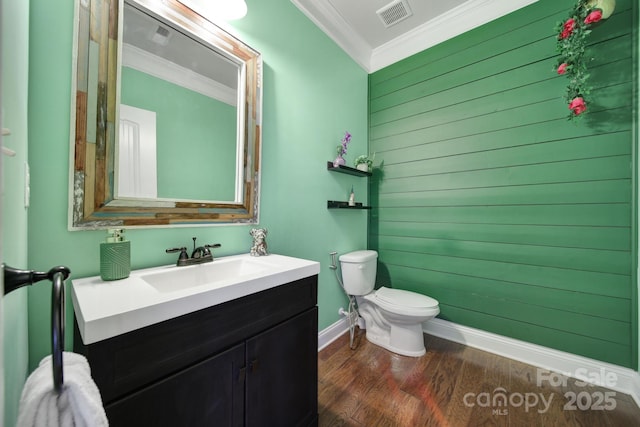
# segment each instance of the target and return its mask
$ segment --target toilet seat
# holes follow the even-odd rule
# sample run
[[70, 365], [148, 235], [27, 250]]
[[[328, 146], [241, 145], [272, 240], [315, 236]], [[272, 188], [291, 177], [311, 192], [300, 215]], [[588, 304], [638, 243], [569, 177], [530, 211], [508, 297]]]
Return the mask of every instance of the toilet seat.
[[383, 309], [393, 313], [418, 316], [429, 315], [436, 311], [435, 315], [439, 313], [438, 301], [427, 296], [410, 291], [381, 287], [367, 298]]

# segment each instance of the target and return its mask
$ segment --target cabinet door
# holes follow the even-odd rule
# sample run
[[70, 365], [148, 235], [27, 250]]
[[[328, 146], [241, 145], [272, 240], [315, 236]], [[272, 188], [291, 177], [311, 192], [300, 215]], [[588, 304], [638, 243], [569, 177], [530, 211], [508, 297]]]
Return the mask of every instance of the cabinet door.
[[317, 423], [317, 308], [315, 307], [247, 340], [246, 344], [247, 360], [246, 395], [246, 427], [261, 426], [279, 427], [307, 426]]
[[244, 409], [244, 363], [245, 349], [243, 343], [183, 370], [107, 406], [106, 411], [111, 427], [126, 426], [144, 427], [142, 426], [174, 426], [186, 427], [223, 426], [242, 426]]

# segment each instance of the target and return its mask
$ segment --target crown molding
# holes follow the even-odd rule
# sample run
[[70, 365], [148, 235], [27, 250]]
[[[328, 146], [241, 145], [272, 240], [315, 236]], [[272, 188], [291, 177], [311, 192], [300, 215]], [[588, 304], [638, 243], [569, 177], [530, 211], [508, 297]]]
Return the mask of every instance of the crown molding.
[[158, 56], [152, 54], [146, 51], [129, 44], [123, 42], [122, 65], [164, 80], [233, 106], [237, 106], [237, 92], [236, 90]]
[[372, 48], [359, 34], [352, 30], [350, 25], [337, 11], [328, 0], [291, 0], [298, 9], [304, 13], [307, 17], [339, 46], [357, 63], [364, 69], [368, 71], [370, 64], [370, 60]]
[[372, 47], [358, 34], [353, 31], [350, 26], [327, 0], [291, 0], [299, 9], [333, 40], [357, 63], [369, 73], [374, 72], [424, 50], [538, 1], [539, 0], [470, 0], [408, 32], [380, 46]]
[[536, 2], [537, 0], [513, 0], [506, 2], [502, 0], [470, 0], [457, 7], [394, 39], [389, 42], [374, 49], [371, 54], [371, 59], [369, 72], [373, 72], [392, 64], [487, 23]]

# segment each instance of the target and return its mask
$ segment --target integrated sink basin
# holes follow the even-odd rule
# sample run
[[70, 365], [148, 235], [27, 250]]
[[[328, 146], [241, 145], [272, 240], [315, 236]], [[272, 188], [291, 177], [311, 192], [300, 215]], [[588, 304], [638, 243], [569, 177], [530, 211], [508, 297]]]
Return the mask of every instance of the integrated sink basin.
[[189, 313], [318, 274], [320, 270], [319, 262], [273, 254], [261, 257], [253, 257], [247, 254], [217, 258], [209, 263], [180, 267], [174, 265], [135, 270], [126, 279], [104, 282], [99, 276], [72, 280], [71, 294], [78, 327], [84, 344], [90, 344]]
[[196, 287], [206, 285], [222, 285], [249, 275], [257, 274], [266, 271], [274, 266], [257, 258], [220, 258], [208, 263], [184, 267], [177, 267], [174, 269], [166, 269], [160, 272], [143, 275], [140, 278], [159, 292], [173, 292], [183, 290], [187, 288]]

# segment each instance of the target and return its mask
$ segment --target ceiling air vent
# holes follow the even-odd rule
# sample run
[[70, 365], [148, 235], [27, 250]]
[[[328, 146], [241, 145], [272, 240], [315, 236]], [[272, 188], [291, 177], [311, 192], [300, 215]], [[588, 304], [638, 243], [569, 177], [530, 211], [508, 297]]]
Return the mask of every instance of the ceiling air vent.
[[152, 41], [160, 45], [165, 46], [168, 44], [168, 40], [170, 35], [170, 31], [162, 26], [158, 26], [155, 33], [154, 33], [152, 37]]
[[410, 8], [407, 0], [396, 0], [391, 3], [383, 7], [376, 11], [377, 15], [378, 15], [383, 23], [387, 28], [400, 22], [412, 16], [412, 12]]

